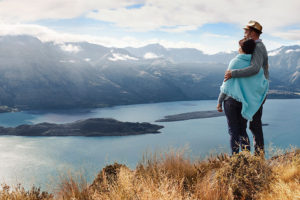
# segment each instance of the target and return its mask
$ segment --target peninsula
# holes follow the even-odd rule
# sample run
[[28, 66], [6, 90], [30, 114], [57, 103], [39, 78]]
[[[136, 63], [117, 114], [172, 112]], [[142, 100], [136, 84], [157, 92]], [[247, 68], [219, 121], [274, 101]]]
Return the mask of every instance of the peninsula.
[[[225, 116], [225, 113], [223, 112], [219, 112], [215, 110], [210, 110], [208, 111], [199, 111], [184, 113], [172, 115], [164, 116], [164, 118], [162, 119], [157, 120], [154, 122], [168, 122], [181, 121], [194, 119], [211, 118], [216, 117]], [[266, 123], [263, 123], [262, 126], [267, 126], [270, 124]]]
[[164, 119], [160, 119], [155, 121], [156, 122], [167, 122], [180, 121], [194, 119], [207, 118], [223, 116], [225, 115], [224, 112], [219, 112], [215, 110], [211, 110], [209, 111], [200, 111], [184, 113], [173, 115], [169, 115], [164, 117]]
[[158, 130], [163, 128], [163, 126], [148, 123], [144, 122], [143, 123], [123, 122], [118, 121], [114, 119], [106, 118], [91, 118], [89, 119], [76, 121], [72, 123], [61, 124], [47, 123], [41, 123], [33, 125], [22, 125], [15, 127], [10, 127], [6, 128], [4, 127], [0, 127], [0, 135], [30, 136], [114, 136], [137, 135], [151, 133], [160, 133]]

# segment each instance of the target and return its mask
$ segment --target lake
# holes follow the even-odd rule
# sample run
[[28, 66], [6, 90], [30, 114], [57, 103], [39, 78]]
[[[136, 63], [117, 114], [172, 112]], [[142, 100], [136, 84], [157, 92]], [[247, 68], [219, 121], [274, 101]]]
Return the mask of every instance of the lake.
[[[185, 148], [187, 153], [192, 159], [203, 158], [210, 153], [221, 152], [229, 152], [229, 136], [227, 132], [226, 117], [220, 117], [173, 122], [154, 122], [168, 115], [197, 111], [214, 110], [216, 106], [216, 101], [205, 100], [201, 101], [187, 101], [132, 105], [86, 110], [74, 110], [60, 111], [56, 110], [48, 111], [31, 111], [12, 113], [0, 113], [0, 126], [10, 127], [22, 124], [31, 124], [43, 122], [64, 123], [71, 122], [81, 119], [97, 117], [114, 118], [121, 121], [138, 122], [147, 122], [159, 124], [164, 126], [160, 134], [150, 134], [135, 136], [109, 137], [31, 137], [9, 136], [0, 136], [0, 183], [14, 184], [21, 182], [24, 186], [36, 185], [46, 189], [55, 185], [58, 175], [69, 171], [82, 172], [90, 182], [94, 177], [104, 166], [115, 162], [122, 163], [134, 168], [146, 152], [165, 151], [171, 148]], [[287, 148], [291, 145], [296, 147], [300, 147], [300, 99], [286, 99], [282, 100], [267, 100], [264, 106], [263, 122], [269, 125], [263, 127], [266, 146], [272, 145], [278, 148]], [[248, 129], [248, 135], [252, 137], [251, 133]]]

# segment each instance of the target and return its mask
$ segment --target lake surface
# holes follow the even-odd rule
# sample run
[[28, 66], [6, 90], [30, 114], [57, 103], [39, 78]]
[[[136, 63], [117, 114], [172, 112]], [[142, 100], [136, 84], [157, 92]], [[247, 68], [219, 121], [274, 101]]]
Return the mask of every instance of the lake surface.
[[[38, 185], [45, 189], [51, 189], [56, 183], [57, 177], [61, 172], [74, 171], [80, 171], [91, 181], [97, 173], [106, 165], [114, 162], [123, 163], [134, 168], [146, 152], [165, 151], [171, 148], [186, 148], [192, 159], [202, 158], [213, 152], [229, 152], [229, 136], [227, 132], [226, 117], [220, 117], [172, 122], [155, 122], [155, 120], [160, 119], [167, 115], [198, 111], [214, 110], [216, 106], [216, 101], [184, 101], [182, 102], [175, 102], [121, 106], [89, 110], [49, 111], [37, 111], [0, 114], [0, 126], [8, 127], [23, 124], [31, 124], [44, 122], [63, 123], [95, 117], [114, 118], [121, 121], [138, 122], [147, 122], [159, 124], [164, 126], [160, 134], [150, 134], [135, 136], [109, 137], [31, 137], [9, 136], [0, 136], [0, 183], [14, 184], [20, 182], [25, 186]], [[278, 148], [287, 148], [291, 145], [296, 147], [300, 147], [300, 99], [289, 99], [285, 100], [267, 100], [264, 106], [263, 123], [270, 124], [263, 127], [266, 146], [272, 145]], [[251, 133], [248, 129], [248, 135], [252, 137]]]

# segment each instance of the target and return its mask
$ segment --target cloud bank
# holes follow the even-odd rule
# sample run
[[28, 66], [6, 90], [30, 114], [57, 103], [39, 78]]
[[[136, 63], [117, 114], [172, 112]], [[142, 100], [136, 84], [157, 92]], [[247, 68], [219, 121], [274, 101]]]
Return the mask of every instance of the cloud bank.
[[[158, 43], [162, 45], [167, 48], [195, 48], [204, 52], [208, 54], [212, 54], [217, 53], [220, 51], [229, 51], [233, 48], [229, 45], [235, 46], [236, 41], [232, 40], [223, 40], [226, 44], [227, 49], [222, 48], [195, 42], [177, 41], [170, 41], [165, 39], [151, 38], [153, 39], [140, 40], [133, 37], [122, 37], [118, 38], [114, 37], [106, 37], [96, 36], [77, 34], [71, 34], [59, 32], [53, 30], [44, 26], [37, 25], [31, 24], [17, 24], [13, 25], [9, 24], [0, 24], [0, 36], [9, 35], [30, 35], [36, 37], [43, 42], [53, 42], [57, 44], [61, 44], [61, 48], [66, 51], [77, 53], [80, 49], [74, 45], [66, 44], [64, 43], [73, 42], [87, 42], [95, 44], [102, 45], [108, 47], [116, 47], [120, 48], [129, 47], [141, 47], [150, 44]], [[210, 34], [208, 37], [212, 37]]]
[[[70, 0], [45, 0], [41, 1], [37, 0], [2, 0], [0, 3], [0, 22], [9, 23], [20, 23], [31, 22], [44, 19], [67, 19], [82, 16], [113, 23], [118, 26], [136, 31], [140, 31], [159, 30], [171, 32], [189, 31], [208, 23], [217, 23], [221, 22], [238, 24], [242, 26], [250, 19], [255, 19], [263, 24], [266, 32], [271, 32], [280, 28], [292, 25], [299, 24], [299, 19], [300, 1], [296, 0], [255, 0], [249, 1], [243, 0], [239, 1], [227, 0], [188, 0], [184, 1], [180, 0], [114, 0], [107, 1], [81, 0], [74, 1]], [[139, 5], [136, 9], [133, 5]]]
[[[292, 40], [300, 44], [300, 23], [298, 13], [300, 9], [300, 1], [296, 0], [254, 0], [250, 1], [244, 0], [188, 0], [184, 1], [180, 0], [113, 0], [106, 1], [102, 0], [97, 1], [93, 0], [25, 0], [2, 0], [0, 3], [0, 35], [12, 34], [16, 35], [21, 34], [27, 34], [35, 36], [44, 41], [53, 41], [59, 43], [85, 41], [106, 46], [123, 47], [129, 46], [138, 47], [153, 43], [159, 43], [166, 47], [179, 48], [187, 47], [200, 49], [207, 53], [215, 53], [219, 51], [226, 51], [237, 48], [233, 44], [236, 39], [221, 34], [211, 33], [205, 33], [202, 37], [202, 41], [208, 38], [212, 41], [217, 38], [227, 40], [219, 46], [208, 45], [202, 42], [172, 41], [165, 39], [160, 39], [156, 38], [139, 40], [133, 37], [111, 37], [108, 30], [108, 36], [97, 36], [73, 34], [55, 31], [45, 26], [35, 25], [39, 20], [58, 19], [72, 19], [80, 17], [88, 18], [110, 23], [122, 30], [137, 32], [162, 31], [169, 34], [176, 33], [187, 33], [198, 29], [204, 25], [208, 24], [221, 23], [234, 24], [241, 27], [251, 19], [259, 21], [263, 26], [263, 33], [286, 40]], [[270, 48], [274, 48], [279, 46], [279, 42], [268, 41]], [[220, 48], [223, 44], [224, 49]]]

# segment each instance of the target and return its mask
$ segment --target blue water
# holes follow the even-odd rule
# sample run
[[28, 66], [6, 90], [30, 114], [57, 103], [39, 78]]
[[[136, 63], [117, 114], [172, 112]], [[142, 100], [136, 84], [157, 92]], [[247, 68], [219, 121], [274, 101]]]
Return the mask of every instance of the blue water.
[[[173, 122], [156, 123], [164, 126], [160, 134], [151, 134], [135, 136], [111, 137], [36, 137], [0, 136], [0, 183], [14, 184], [20, 182], [27, 186], [34, 184], [46, 189], [56, 184], [57, 176], [68, 171], [81, 171], [90, 181], [104, 165], [116, 162], [123, 163], [134, 168], [146, 152], [165, 151], [171, 148], [184, 148], [193, 159], [202, 158], [210, 153], [221, 152], [229, 152], [229, 136], [227, 132], [226, 117], [212, 118]], [[214, 110], [216, 106], [216, 101], [187, 101], [183, 102], [175, 102], [121, 106], [89, 110], [55, 111], [37, 111], [0, 114], [0, 126], [10, 127], [22, 124], [31, 124], [43, 122], [64, 123], [94, 117], [109, 117], [122, 121], [155, 123], [155, 120], [160, 119], [167, 115], [204, 110]], [[270, 125], [264, 126], [265, 146], [273, 145], [278, 148], [286, 148], [291, 146], [300, 147], [300, 99], [289, 99], [287, 100], [267, 100], [264, 106], [263, 122]], [[248, 130], [250, 138], [252, 133]]]

